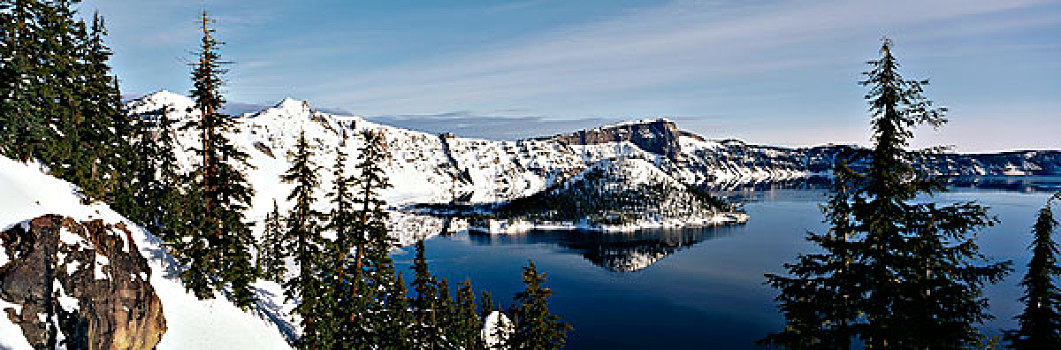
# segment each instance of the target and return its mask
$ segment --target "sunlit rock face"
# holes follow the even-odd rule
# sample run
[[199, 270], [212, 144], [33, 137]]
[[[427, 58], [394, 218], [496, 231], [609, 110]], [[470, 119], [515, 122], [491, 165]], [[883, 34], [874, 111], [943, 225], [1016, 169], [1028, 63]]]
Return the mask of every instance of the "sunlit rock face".
[[0, 300], [13, 305], [1, 310], [0, 317], [6, 317], [21, 328], [26, 339], [34, 348], [99, 349], [153, 349], [167, 329], [161, 303], [149, 281], [151, 271], [124, 225], [105, 225], [102, 220], [80, 222], [68, 217], [45, 215], [14, 226], [0, 234], [7, 262], [0, 266]]
[[642, 120], [623, 123], [591, 129], [577, 131], [569, 134], [564, 134], [542, 139], [556, 142], [566, 145], [596, 145], [613, 143], [630, 142], [645, 151], [660, 155], [676, 161], [681, 155], [681, 146], [678, 139], [683, 135], [672, 121], [664, 119], [656, 120]]

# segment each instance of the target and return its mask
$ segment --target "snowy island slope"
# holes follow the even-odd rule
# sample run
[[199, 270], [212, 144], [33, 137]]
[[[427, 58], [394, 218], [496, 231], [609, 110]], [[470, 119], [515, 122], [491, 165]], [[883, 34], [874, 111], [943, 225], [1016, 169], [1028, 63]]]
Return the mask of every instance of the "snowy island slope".
[[749, 219], [746, 214], [734, 211], [731, 205], [718, 198], [676, 180], [645, 159], [633, 158], [614, 158], [602, 160], [560, 184], [546, 189], [533, 195], [495, 204], [477, 206], [463, 214], [472, 220], [472, 230], [490, 233], [520, 233], [532, 230], [570, 229], [600, 231], [631, 231], [646, 229], [697, 227], [741, 223]]
[[[45, 174], [31, 166], [0, 156], [0, 230], [6, 230], [47, 214], [56, 214], [84, 222], [98, 219], [108, 224], [124, 224], [140, 254], [147, 259], [150, 270], [149, 282], [161, 302], [167, 329], [157, 345], [157, 349], [198, 349], [221, 348], [286, 349], [290, 348], [275, 323], [264, 320], [255, 313], [242, 311], [219, 295], [219, 299], [202, 301], [185, 291], [175, 274], [173, 261], [157, 238], [102, 204], [83, 205], [73, 186], [68, 183]], [[20, 329], [9, 319], [6, 312], [0, 312], [0, 349], [32, 349]], [[282, 298], [274, 283], [262, 283], [258, 288], [261, 312], [273, 312], [283, 320]], [[0, 299], [0, 309], [19, 313], [19, 305]], [[0, 267], [10, 263], [16, 257], [8, 255], [4, 248], [0, 248]]]

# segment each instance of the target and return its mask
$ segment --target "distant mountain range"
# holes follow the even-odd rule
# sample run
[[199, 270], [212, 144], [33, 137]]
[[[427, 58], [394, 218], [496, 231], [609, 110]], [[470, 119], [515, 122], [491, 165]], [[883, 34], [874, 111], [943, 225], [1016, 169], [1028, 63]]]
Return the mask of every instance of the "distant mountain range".
[[[619, 159], [634, 159], [659, 169], [658, 173], [684, 185], [708, 187], [729, 184], [782, 182], [828, 173], [839, 155], [860, 151], [857, 147], [840, 145], [794, 148], [747, 144], [737, 140], [709, 140], [678, 128], [677, 124], [664, 119], [632, 121], [552, 136], [512, 141], [498, 141], [461, 137], [450, 134], [432, 134], [373, 123], [361, 117], [338, 115], [315, 110], [305, 101], [285, 99], [273, 107], [235, 117], [238, 123], [230, 138], [250, 154], [249, 178], [256, 191], [249, 217], [263, 216], [275, 198], [283, 207], [289, 186], [280, 182], [279, 176], [289, 166], [285, 155], [293, 149], [297, 135], [304, 129], [310, 141], [317, 144], [317, 164], [326, 167], [331, 165], [344, 136], [349, 138], [344, 150], [355, 158], [361, 141], [357, 133], [368, 129], [381, 131], [385, 136], [390, 157], [383, 166], [395, 186], [384, 194], [389, 203], [398, 206], [420, 203], [482, 203], [506, 201], [529, 196], [559, 185], [601, 162]], [[926, 159], [918, 165], [933, 175], [1061, 175], [1061, 151], [1018, 151], [989, 154], [941, 154]], [[168, 117], [178, 120], [194, 117], [193, 102], [188, 97], [166, 91], [159, 91], [128, 102], [130, 113], [147, 113], [167, 106], [171, 111]], [[404, 222], [416, 228], [418, 236], [442, 227], [443, 223]], [[197, 141], [196, 135], [182, 130], [176, 138], [183, 146], [193, 146]], [[177, 150], [181, 166], [188, 168], [194, 158], [186, 150]], [[322, 181], [330, 184], [330, 171], [321, 171]], [[404, 216], [398, 215], [395, 225], [403, 225]]]

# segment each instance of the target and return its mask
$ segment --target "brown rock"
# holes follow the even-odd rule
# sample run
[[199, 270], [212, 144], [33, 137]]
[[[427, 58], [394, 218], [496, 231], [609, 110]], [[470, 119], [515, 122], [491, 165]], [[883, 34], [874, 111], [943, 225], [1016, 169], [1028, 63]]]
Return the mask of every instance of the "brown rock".
[[161, 303], [149, 281], [151, 272], [146, 259], [140, 254], [125, 225], [108, 225], [99, 220], [78, 222], [68, 217], [45, 215], [0, 233], [0, 242], [12, 261], [0, 267], [0, 299], [22, 305], [21, 314], [12, 309], [1, 310], [0, 317], [7, 317], [20, 326], [29, 343], [39, 349], [54, 349], [57, 344], [70, 349], [151, 349], [158, 343], [166, 329]]

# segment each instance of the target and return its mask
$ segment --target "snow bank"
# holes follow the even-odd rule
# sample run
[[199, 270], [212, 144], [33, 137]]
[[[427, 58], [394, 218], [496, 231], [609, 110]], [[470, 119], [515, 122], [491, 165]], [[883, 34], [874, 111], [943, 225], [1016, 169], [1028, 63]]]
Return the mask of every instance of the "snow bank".
[[[198, 300], [184, 289], [176, 275], [177, 270], [172, 258], [162, 246], [160, 240], [102, 204], [84, 205], [71, 184], [45, 174], [37, 167], [0, 156], [0, 231], [42, 215], [53, 214], [68, 216], [80, 221], [101, 219], [110, 225], [124, 221], [141, 253], [149, 262], [152, 273], [150, 281], [162, 303], [168, 328], [157, 348], [162, 349], [290, 349], [277, 327], [286, 327], [282, 296], [274, 289], [258, 289], [263, 304], [275, 308], [259, 311], [272, 320], [264, 320], [252, 311], [244, 312], [222, 298], [211, 300]], [[13, 324], [2, 310], [10, 308], [20, 311], [21, 306], [0, 300], [0, 349], [31, 349], [17, 325]], [[0, 247], [0, 264], [8, 263], [7, 253]]]

